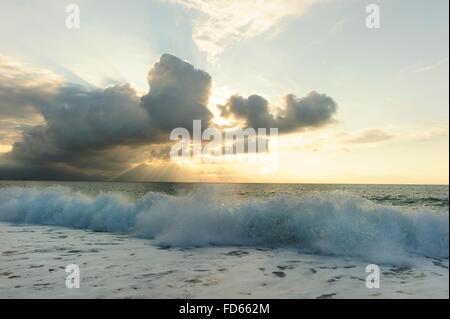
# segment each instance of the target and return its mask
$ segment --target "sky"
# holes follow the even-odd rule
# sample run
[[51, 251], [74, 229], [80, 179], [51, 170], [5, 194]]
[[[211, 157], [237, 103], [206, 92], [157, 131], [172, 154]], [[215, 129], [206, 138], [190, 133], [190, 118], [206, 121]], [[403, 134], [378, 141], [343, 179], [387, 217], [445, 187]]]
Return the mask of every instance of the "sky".
[[[449, 3], [445, 0], [265, 0], [148, 0], [114, 1], [0, 0], [0, 179], [99, 180], [231, 182], [357, 183], [449, 184], [449, 90], [448, 57]], [[239, 160], [234, 163], [174, 163], [169, 156], [171, 146], [170, 131], [178, 126], [192, 130], [192, 120], [202, 120], [202, 128], [277, 127], [279, 132], [274, 168], [267, 169], [267, 161], [255, 164]], [[66, 28], [66, 6], [70, 3], [76, 4], [80, 11], [80, 28]], [[379, 8], [379, 28], [368, 28], [366, 6], [375, 3]]]

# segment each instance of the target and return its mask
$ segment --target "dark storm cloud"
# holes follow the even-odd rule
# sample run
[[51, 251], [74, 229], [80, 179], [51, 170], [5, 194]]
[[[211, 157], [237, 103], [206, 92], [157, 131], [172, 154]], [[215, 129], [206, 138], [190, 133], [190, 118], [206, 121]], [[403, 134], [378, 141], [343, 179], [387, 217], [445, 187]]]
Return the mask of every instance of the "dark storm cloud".
[[262, 97], [257, 95], [253, 95], [246, 98], [236, 95], [230, 97], [225, 105], [219, 106], [222, 116], [227, 117], [231, 116], [245, 121], [247, 126], [255, 128], [278, 128], [279, 133], [289, 133], [309, 128], [314, 128], [322, 126], [330, 122], [337, 109], [337, 106], [334, 100], [326, 95], [312, 91], [302, 98], [299, 98], [292, 94], [286, 95], [283, 100], [284, 104], [284, 108], [279, 108], [276, 117], [270, 111], [268, 101]]
[[[50, 102], [37, 106], [46, 122], [45, 126], [37, 126], [26, 133], [24, 137], [23, 143], [28, 144], [43, 141], [47, 144], [51, 143], [56, 148], [63, 150], [76, 150], [88, 148], [104, 148], [109, 146], [138, 140], [151, 136], [152, 132], [148, 124], [149, 120], [147, 112], [139, 106], [139, 100], [135, 90], [127, 85], [118, 85], [102, 90], [95, 90], [78, 87], [61, 87]], [[24, 144], [18, 143], [14, 147], [20, 147]]]
[[[21, 112], [25, 114], [31, 110], [35, 111], [44, 118], [46, 123], [34, 126], [24, 131], [20, 140], [14, 143], [12, 151], [3, 156], [3, 161], [22, 163], [27, 171], [35, 169], [36, 163], [43, 163], [45, 168], [53, 164], [75, 169], [110, 171], [119, 171], [127, 168], [130, 161], [139, 156], [132, 153], [133, 149], [124, 150], [119, 147], [134, 148], [135, 153], [144, 153], [151, 158], [166, 158], [164, 143], [169, 142], [169, 134], [172, 129], [180, 126], [190, 128], [194, 119], [201, 119], [208, 125], [212, 115], [207, 108], [211, 87], [211, 78], [207, 73], [196, 69], [190, 64], [181, 60], [174, 56], [165, 54], [150, 70], [148, 76], [150, 91], [141, 98], [129, 84], [117, 85], [104, 89], [89, 88], [72, 85], [52, 85], [50, 90], [46, 87], [24, 85], [16, 78], [14, 85], [0, 80], [0, 99], [1, 113], [6, 118], [16, 117]], [[8, 177], [11, 170], [17, 171], [17, 166], [5, 165], [0, 170], [0, 178]], [[145, 149], [145, 145], [158, 144], [151, 150]], [[56, 173], [60, 171], [59, 167], [51, 170]]]
[[136, 91], [127, 84], [113, 86], [103, 90], [99, 89], [88, 89], [78, 86], [63, 86], [43, 103], [40, 99], [35, 105], [45, 119], [46, 125], [37, 126], [26, 132], [22, 140], [14, 145], [13, 155], [19, 158], [23, 155], [40, 158], [50, 156], [56, 152], [81, 151], [88, 149], [103, 149], [118, 145], [142, 144], [166, 142], [172, 129], [178, 127], [191, 127], [193, 119], [201, 119], [208, 123], [212, 115], [206, 107], [210, 93], [211, 79], [207, 73], [197, 70], [190, 64], [170, 55], [163, 55], [160, 61], [150, 69], [149, 76], [150, 92], [141, 98], [137, 95]]
[[[154, 161], [167, 163], [170, 147], [170, 131], [177, 127], [192, 129], [193, 120], [202, 120], [202, 128], [211, 126], [212, 115], [207, 107], [213, 81], [209, 74], [172, 55], [165, 54], [150, 69], [148, 74], [149, 92], [142, 97], [128, 84], [117, 84], [104, 89], [66, 84], [59, 79], [46, 76], [45, 72], [30, 72], [12, 64], [0, 66], [4, 72], [0, 77], [0, 136], [6, 142], [15, 141], [12, 150], [0, 156], [0, 179], [83, 179], [87, 180], [110, 179], [131, 171], [130, 167], [141, 167], [134, 173], [143, 171], [142, 163]], [[302, 129], [321, 126], [329, 122], [336, 110], [336, 104], [330, 97], [313, 92], [301, 99], [289, 94], [284, 99], [285, 107], [278, 110], [277, 116], [273, 116], [266, 100], [256, 94], [247, 98], [232, 96], [222, 108], [222, 115], [231, 116], [245, 120], [250, 127], [278, 127], [280, 133], [287, 133]]]
[[62, 86], [48, 103], [35, 105], [45, 119], [45, 124], [34, 126], [23, 133], [21, 140], [14, 143], [12, 151], [4, 156], [11, 160], [17, 160], [29, 166], [36, 163], [57, 164], [63, 164], [73, 168], [109, 171], [119, 169], [124, 169], [130, 158], [127, 154], [115, 150], [122, 145], [140, 145], [146, 142], [155, 141], [159, 138], [151, 126], [148, 114], [140, 105], [140, 100], [135, 91], [128, 85], [117, 85], [104, 90], [90, 89], [73, 86]]

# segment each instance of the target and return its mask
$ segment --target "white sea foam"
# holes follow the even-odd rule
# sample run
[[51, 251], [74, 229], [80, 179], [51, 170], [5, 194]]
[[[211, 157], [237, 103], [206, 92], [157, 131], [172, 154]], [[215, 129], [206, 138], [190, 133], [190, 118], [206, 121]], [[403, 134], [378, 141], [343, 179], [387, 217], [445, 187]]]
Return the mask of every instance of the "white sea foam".
[[341, 256], [355, 256], [374, 261], [393, 262], [410, 254], [448, 258], [449, 250], [449, 213], [439, 214], [423, 209], [412, 212], [388, 206], [378, 205], [353, 195], [341, 192], [323, 193], [313, 193], [300, 197], [278, 197], [262, 201], [251, 200], [239, 203], [229, 203], [211, 199], [211, 194], [177, 197], [156, 193], [149, 193], [134, 202], [116, 193], [104, 193], [93, 198], [60, 186], [55, 186], [41, 190], [33, 188], [0, 188], [0, 221], [46, 225], [51, 225], [111, 232], [121, 232], [143, 237], [154, 238], [157, 243], [178, 246], [239, 245], [257, 245], [275, 247], [294, 247], [302, 251]]

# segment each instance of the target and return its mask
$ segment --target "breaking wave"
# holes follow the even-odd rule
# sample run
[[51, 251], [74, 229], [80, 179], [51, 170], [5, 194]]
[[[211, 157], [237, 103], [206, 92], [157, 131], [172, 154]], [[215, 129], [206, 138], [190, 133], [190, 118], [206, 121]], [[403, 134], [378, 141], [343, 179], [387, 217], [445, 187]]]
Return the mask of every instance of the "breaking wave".
[[251, 200], [239, 203], [234, 203], [212, 200], [209, 194], [178, 197], [150, 192], [136, 201], [130, 201], [120, 194], [112, 193], [102, 193], [95, 197], [90, 197], [81, 193], [73, 193], [70, 189], [60, 186], [54, 186], [41, 190], [30, 188], [0, 188], [0, 221], [6, 222], [61, 226], [98, 231], [125, 233], [140, 237], [153, 238], [157, 244], [180, 246], [237, 245], [253, 245], [271, 247], [294, 247], [304, 252], [359, 257], [376, 261], [387, 261], [398, 260], [399, 256], [415, 255], [448, 258], [449, 252], [449, 212], [438, 214], [424, 209], [409, 211], [389, 206], [379, 205], [351, 194], [341, 192], [323, 193], [313, 193], [300, 197], [278, 197], [262, 201]]

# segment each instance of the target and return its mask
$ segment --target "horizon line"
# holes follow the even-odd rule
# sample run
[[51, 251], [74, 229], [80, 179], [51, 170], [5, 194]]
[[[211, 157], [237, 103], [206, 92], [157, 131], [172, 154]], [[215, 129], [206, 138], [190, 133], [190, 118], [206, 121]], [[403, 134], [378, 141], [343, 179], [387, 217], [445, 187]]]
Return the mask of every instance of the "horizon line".
[[278, 182], [268, 182], [248, 181], [232, 182], [210, 181], [131, 181], [109, 180], [54, 180], [32, 179], [24, 179], [6, 180], [0, 179], [0, 183], [3, 182], [67, 182], [75, 182], [98, 183], [168, 183], [191, 184], [289, 184], [324, 185], [396, 185], [419, 186], [449, 186], [449, 183], [362, 183], [340, 182]]

